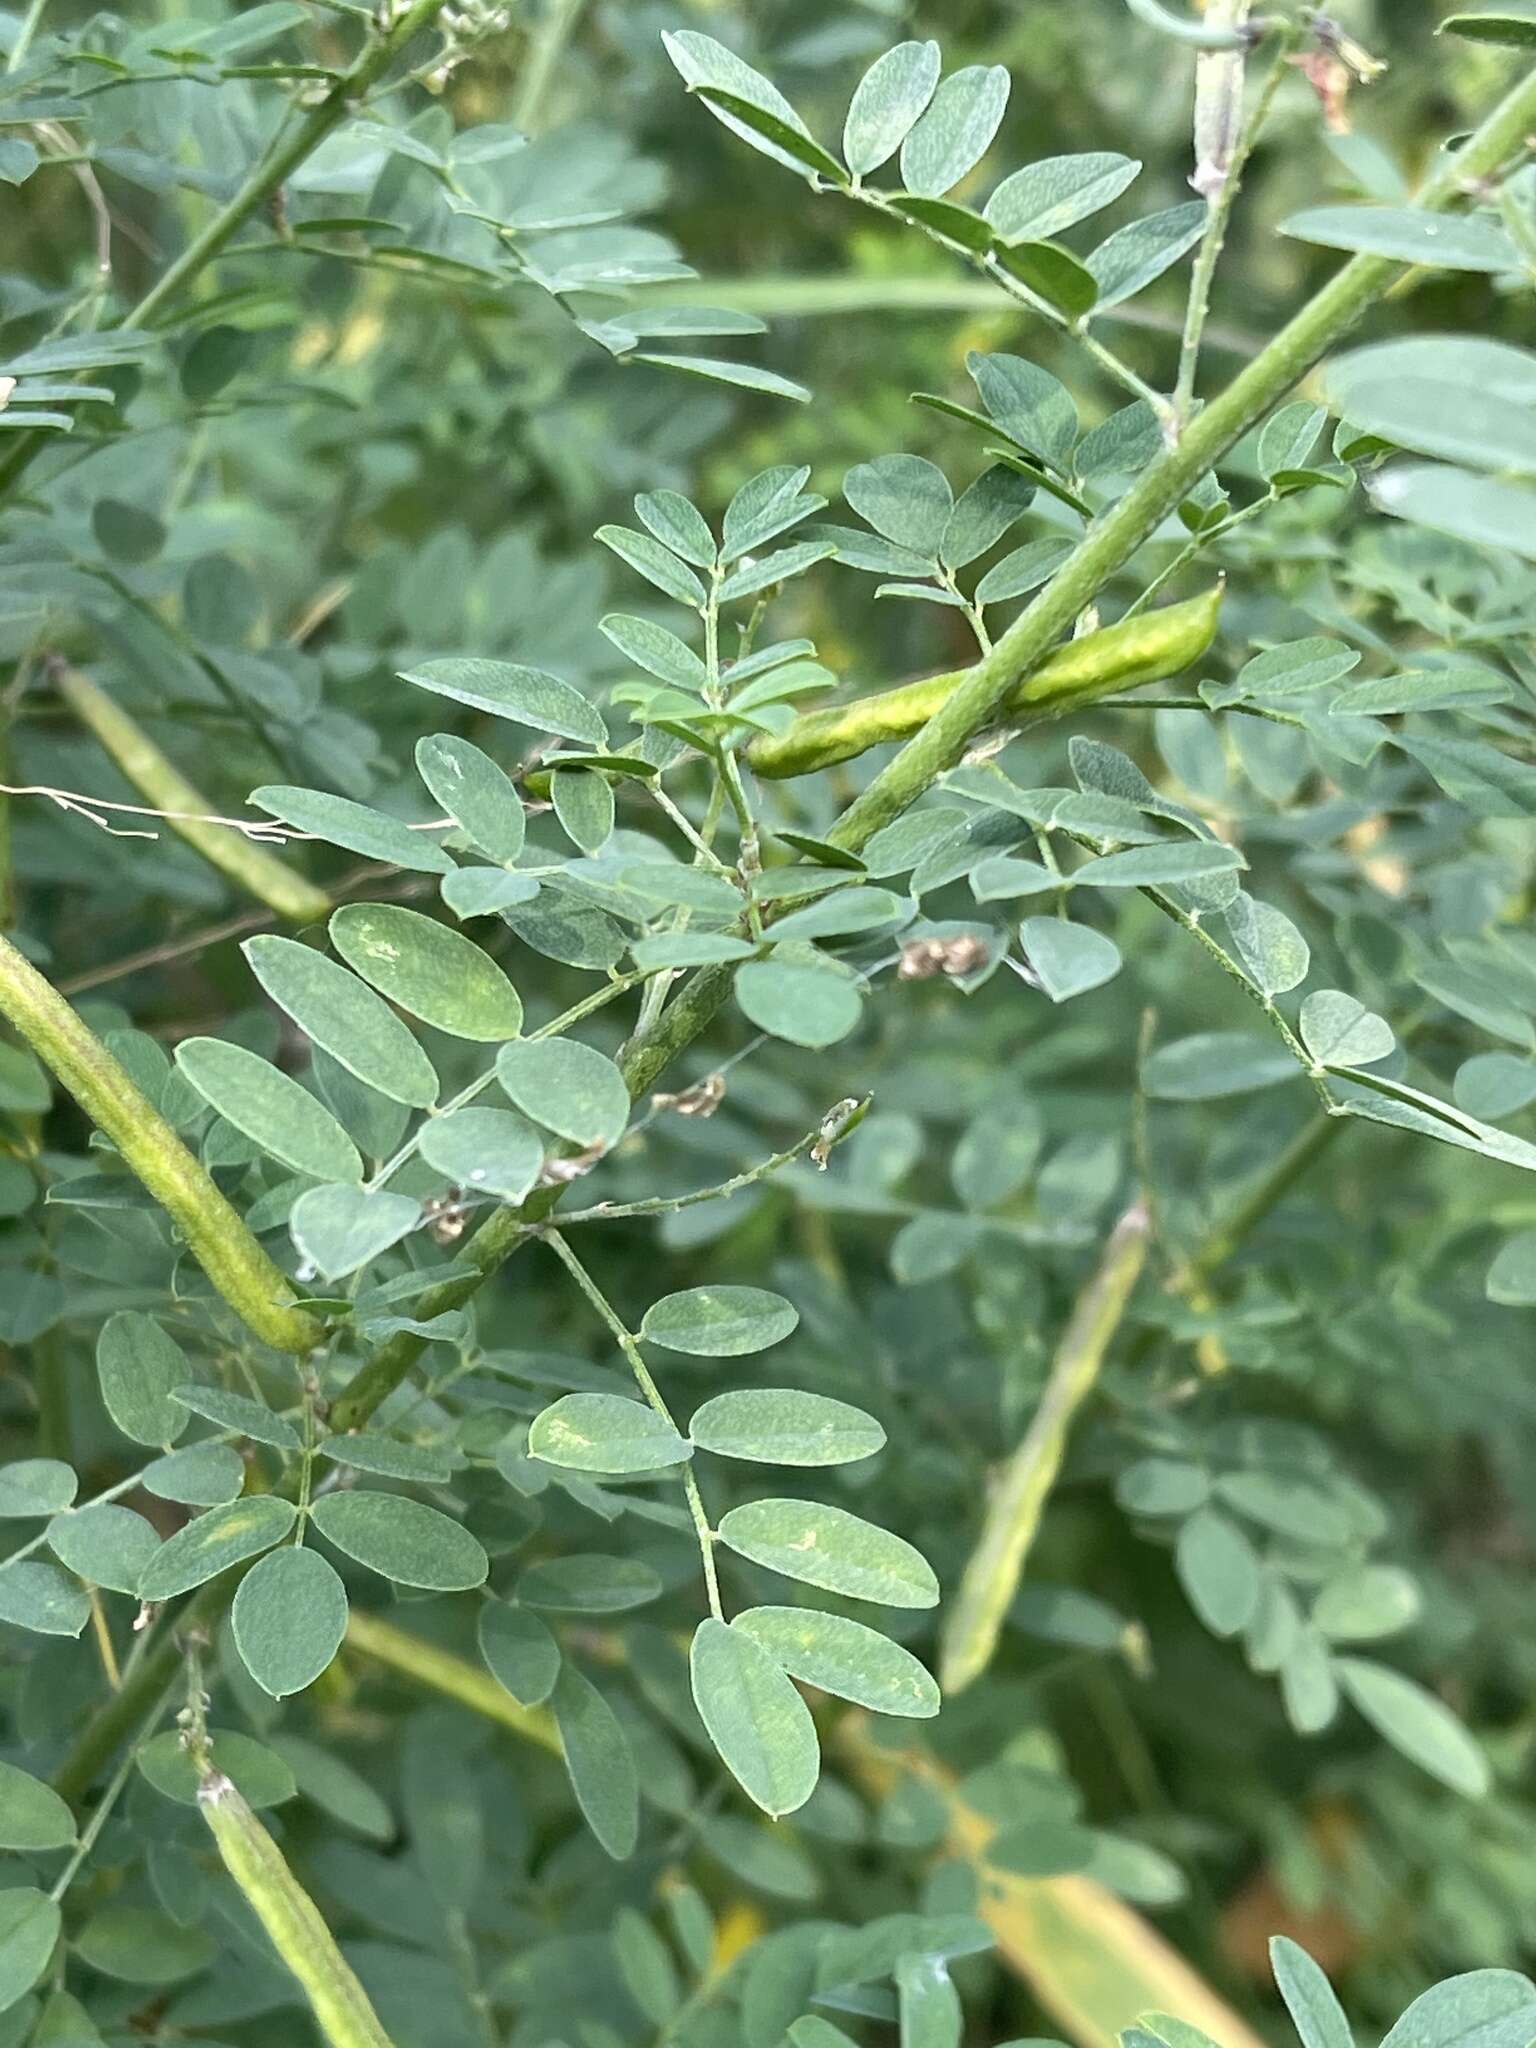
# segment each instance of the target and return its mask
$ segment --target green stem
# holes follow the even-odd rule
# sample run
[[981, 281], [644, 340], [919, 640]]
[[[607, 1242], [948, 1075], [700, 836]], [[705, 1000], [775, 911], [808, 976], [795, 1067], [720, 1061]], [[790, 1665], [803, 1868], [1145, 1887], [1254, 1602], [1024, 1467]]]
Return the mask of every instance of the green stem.
[[[911, 805], [936, 777], [958, 760], [972, 736], [992, 721], [1015, 679], [1036, 665], [1176, 506], [1252, 426], [1258, 423], [1410, 267], [1386, 258], [1364, 254], [1353, 258], [1189, 426], [1183, 435], [1091, 529], [1073, 555], [914, 739], [868, 786], [831, 833], [832, 843], [856, 852]], [[1428, 184], [1418, 202], [1425, 210], [1444, 211], [1522, 145], [1536, 117], [1536, 70], [1526, 75]]]
[[579, 18], [584, 0], [548, 0], [548, 12], [532, 37], [518, 93], [513, 105], [512, 120], [514, 126], [530, 136], [537, 132], [544, 98], [559, 60]]
[[[610, 1332], [624, 1356], [649, 1407], [675, 1432], [677, 1424], [639, 1349], [638, 1342], [559, 1232], [545, 1232], [545, 1239]], [[683, 1467], [682, 1483], [701, 1552], [703, 1571], [710, 1610], [715, 1619], [724, 1620], [714, 1553], [714, 1537], [691, 1464]]]
[[18, 32], [17, 38], [9, 54], [5, 68], [6, 75], [13, 75], [25, 60], [46, 8], [47, 0], [31, 0]]
[[970, 1557], [942, 1639], [940, 1681], [946, 1694], [958, 1692], [982, 1674], [991, 1660], [1005, 1617], [1014, 1597], [1048, 1497], [1063, 1462], [1072, 1422], [1096, 1383], [1106, 1352], [1119, 1328], [1147, 1255], [1149, 1230], [1147, 1210], [1139, 1201], [1123, 1216], [1108, 1239], [1099, 1265], [1080, 1297], [1055, 1354], [1045, 1392], [1025, 1436], [1007, 1464], [991, 1496], [980, 1537]]
[[89, 1856], [130, 1779], [140, 1750], [155, 1729], [165, 1709], [175, 1677], [163, 1688], [121, 1761], [117, 1770], [94, 1808], [70, 1858], [50, 1889], [50, 1896], [56, 1903], [62, 1899]]
[[289, 922], [302, 925], [324, 920], [332, 906], [329, 894], [292, 871], [268, 849], [232, 827], [206, 822], [212, 807], [115, 699], [81, 672], [57, 662], [52, 671], [60, 694], [130, 783], [164, 818], [164, 823], [222, 874]]
[[76, 1804], [117, 1750], [179, 1680], [184, 1658], [175, 1630], [181, 1626], [208, 1628], [218, 1617], [232, 1598], [241, 1573], [227, 1574], [203, 1587], [172, 1624], [161, 1622], [155, 1643], [125, 1675], [121, 1688], [107, 1698], [83, 1730], [52, 1778], [53, 1787], [67, 1803]]
[[1258, 1179], [1247, 1196], [1227, 1215], [1215, 1224], [1168, 1283], [1173, 1290], [1182, 1293], [1207, 1281], [1346, 1127], [1346, 1119], [1323, 1113], [1304, 1126], [1286, 1149]]
[[84, 1022], [9, 940], [0, 934], [0, 1011], [117, 1149], [137, 1177], [174, 1219], [210, 1282], [258, 1338], [279, 1350], [306, 1354], [321, 1340], [320, 1326], [296, 1307], [294, 1286], [267, 1255], [208, 1174]]

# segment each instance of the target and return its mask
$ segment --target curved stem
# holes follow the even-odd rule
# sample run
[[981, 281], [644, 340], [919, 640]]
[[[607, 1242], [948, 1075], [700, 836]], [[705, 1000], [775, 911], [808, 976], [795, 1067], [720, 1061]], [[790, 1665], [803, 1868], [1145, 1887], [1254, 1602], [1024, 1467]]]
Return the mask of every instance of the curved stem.
[[[636, 1339], [558, 1231], [549, 1231], [543, 1236], [618, 1344], [649, 1407], [675, 1432], [676, 1422], [640, 1351]], [[704, 1579], [711, 1613], [718, 1620], [724, 1619], [714, 1554], [715, 1540], [691, 1464], [683, 1466], [682, 1483], [701, 1553]]]

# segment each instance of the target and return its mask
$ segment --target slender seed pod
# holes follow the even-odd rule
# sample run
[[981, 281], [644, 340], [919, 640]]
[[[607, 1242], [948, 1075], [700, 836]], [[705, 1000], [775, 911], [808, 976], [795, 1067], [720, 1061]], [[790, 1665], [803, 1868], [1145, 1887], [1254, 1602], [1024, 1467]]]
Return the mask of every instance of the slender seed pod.
[[324, 920], [333, 906], [328, 893], [288, 867], [272, 852], [229, 827], [204, 822], [211, 805], [112, 696], [69, 665], [56, 662], [53, 675], [60, 694], [147, 803], [163, 812], [167, 826], [230, 880], [289, 922], [300, 925]]
[[[1060, 646], [1016, 683], [999, 708], [999, 724], [1030, 725], [1120, 686], [1131, 687], [1173, 676], [1201, 657], [1214, 640], [1222, 594], [1218, 585], [1202, 597], [1136, 617]], [[796, 777], [855, 757], [884, 742], [903, 739], [920, 730], [971, 672], [966, 670], [936, 676], [836, 707], [801, 715], [784, 733], [755, 740], [747, 753], [757, 775], [770, 779]]]
[[254, 1333], [273, 1348], [306, 1354], [323, 1335], [321, 1325], [295, 1305], [294, 1285], [268, 1255], [202, 1165], [134, 1083], [128, 1073], [67, 1002], [12, 943], [0, 933], [0, 1011], [114, 1145], [141, 1182], [173, 1218], [211, 1283]]
[[302, 1987], [328, 2048], [394, 2048], [361, 1983], [340, 1952], [320, 1912], [293, 1875], [272, 1837], [227, 1776], [208, 1768], [200, 1781], [197, 1801], [229, 1873], [262, 1924], [279, 1956]]

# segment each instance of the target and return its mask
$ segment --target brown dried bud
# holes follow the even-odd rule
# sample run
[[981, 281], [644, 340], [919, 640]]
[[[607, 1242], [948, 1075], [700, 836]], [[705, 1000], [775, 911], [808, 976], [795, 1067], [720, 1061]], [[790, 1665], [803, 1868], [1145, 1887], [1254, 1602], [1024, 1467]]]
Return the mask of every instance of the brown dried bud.
[[972, 932], [949, 938], [927, 938], [910, 941], [903, 946], [897, 976], [902, 981], [926, 980], [941, 975], [959, 977], [976, 971], [989, 961], [990, 950], [985, 940]]
[[713, 1115], [726, 1097], [726, 1085], [723, 1075], [717, 1072], [688, 1088], [675, 1093], [657, 1092], [651, 1096], [652, 1105], [656, 1110], [669, 1109], [683, 1116], [707, 1118]]

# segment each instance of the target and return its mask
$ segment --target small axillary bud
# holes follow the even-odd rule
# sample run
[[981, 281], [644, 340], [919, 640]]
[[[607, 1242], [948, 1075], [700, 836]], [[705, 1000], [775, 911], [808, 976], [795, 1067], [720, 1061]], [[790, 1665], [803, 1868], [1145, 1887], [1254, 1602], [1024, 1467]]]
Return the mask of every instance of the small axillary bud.
[[[1201, 51], [1196, 61], [1194, 129], [1195, 170], [1190, 180], [1191, 187], [1211, 205], [1219, 198], [1230, 173], [1242, 128], [1246, 71], [1246, 47]], [[1253, 0], [1208, 0], [1204, 10], [1208, 27], [1241, 29], [1250, 15]]]

